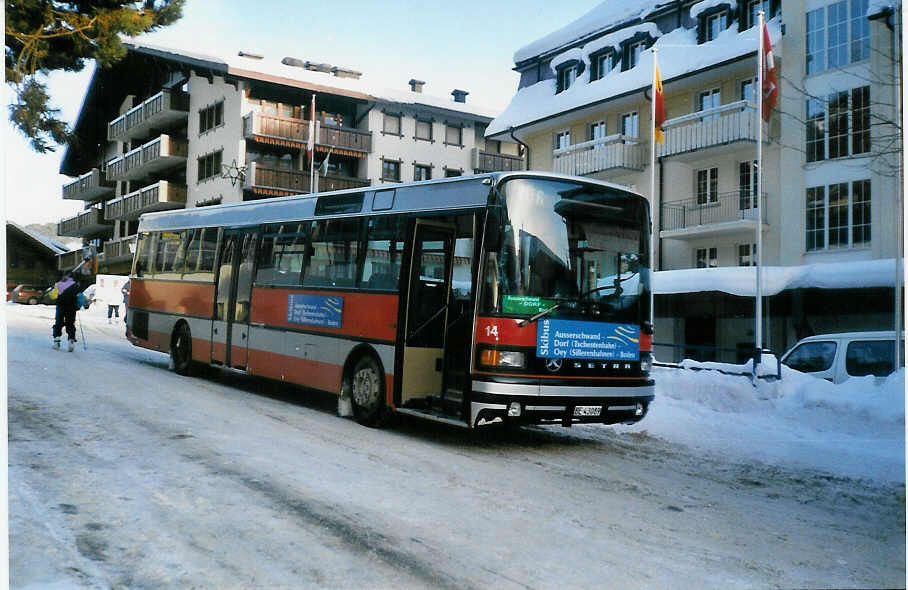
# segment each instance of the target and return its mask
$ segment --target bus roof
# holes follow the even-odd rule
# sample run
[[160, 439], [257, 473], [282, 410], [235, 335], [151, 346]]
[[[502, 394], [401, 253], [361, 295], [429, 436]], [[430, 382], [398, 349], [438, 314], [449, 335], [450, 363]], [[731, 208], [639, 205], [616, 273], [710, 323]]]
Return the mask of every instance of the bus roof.
[[528, 171], [524, 172], [497, 172], [424, 181], [397, 183], [313, 194], [306, 194], [142, 214], [138, 232], [215, 226], [240, 227], [270, 223], [342, 216], [442, 211], [456, 209], [483, 208], [487, 206], [491, 188], [506, 179], [518, 177], [532, 177], [565, 180], [608, 187], [639, 195], [626, 187], [609, 182], [554, 173]]

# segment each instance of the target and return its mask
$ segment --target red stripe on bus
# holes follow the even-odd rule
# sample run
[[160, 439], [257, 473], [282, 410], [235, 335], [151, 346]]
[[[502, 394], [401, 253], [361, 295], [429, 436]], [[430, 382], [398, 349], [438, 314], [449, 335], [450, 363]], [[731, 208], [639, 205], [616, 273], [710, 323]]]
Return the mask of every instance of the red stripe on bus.
[[334, 364], [306, 359], [255, 349], [249, 349], [248, 354], [250, 372], [256, 375], [289, 382], [339, 394], [340, 388], [342, 367]]
[[476, 325], [476, 342], [495, 345], [536, 346], [536, 323], [531, 323], [523, 327], [518, 326], [520, 319], [502, 318], [478, 317]]
[[159, 281], [143, 279], [131, 279], [130, 284], [129, 305], [149, 310], [211, 318], [214, 295], [214, 285], [205, 283], [186, 283], [178, 281]]
[[645, 333], [641, 331], [640, 336], [640, 352], [652, 352], [652, 335]]

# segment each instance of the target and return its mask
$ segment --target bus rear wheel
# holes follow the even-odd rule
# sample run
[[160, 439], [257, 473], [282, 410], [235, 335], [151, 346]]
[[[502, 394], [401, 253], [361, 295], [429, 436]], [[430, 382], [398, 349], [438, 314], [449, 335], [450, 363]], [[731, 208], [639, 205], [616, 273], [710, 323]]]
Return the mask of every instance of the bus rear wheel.
[[350, 375], [350, 393], [354, 415], [359, 423], [368, 426], [378, 426], [382, 424], [387, 414], [387, 410], [384, 401], [384, 389], [381, 369], [377, 361], [371, 356], [366, 355], [357, 360]]
[[185, 323], [181, 323], [176, 329], [173, 336], [170, 351], [173, 369], [178, 375], [187, 375], [191, 374], [193, 366], [192, 359], [192, 343], [190, 329]]

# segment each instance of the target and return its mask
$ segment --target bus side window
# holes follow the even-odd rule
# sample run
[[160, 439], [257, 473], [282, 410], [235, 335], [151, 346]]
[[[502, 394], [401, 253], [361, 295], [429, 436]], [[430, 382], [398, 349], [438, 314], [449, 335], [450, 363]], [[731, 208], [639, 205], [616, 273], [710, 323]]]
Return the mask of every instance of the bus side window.
[[360, 284], [363, 288], [379, 290], [398, 290], [405, 229], [404, 218], [399, 216], [383, 216], [369, 219], [367, 229], [367, 243], [364, 262]]
[[151, 244], [151, 234], [146, 232], [139, 235], [137, 242], [136, 253], [134, 263], [133, 274], [137, 277], [143, 277], [148, 270], [149, 260], [149, 252]]
[[265, 285], [275, 285], [298, 286], [305, 253], [306, 239], [305, 224], [297, 223], [271, 224], [266, 226], [260, 250], [258, 268], [255, 283]]
[[313, 222], [311, 252], [303, 279], [303, 286], [356, 287], [356, 269], [358, 257], [361, 221], [358, 217], [352, 219], [342, 219], [322, 220]]
[[217, 243], [217, 228], [200, 228], [186, 232], [190, 234], [185, 241], [185, 258], [183, 266], [183, 278], [192, 280], [205, 281], [213, 281], [214, 260]]

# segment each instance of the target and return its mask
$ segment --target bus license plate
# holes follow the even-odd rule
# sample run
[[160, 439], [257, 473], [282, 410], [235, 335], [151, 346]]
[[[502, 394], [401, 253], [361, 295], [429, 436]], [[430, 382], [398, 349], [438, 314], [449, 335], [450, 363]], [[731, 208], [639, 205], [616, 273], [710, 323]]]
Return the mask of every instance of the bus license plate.
[[601, 414], [602, 406], [576, 406], [574, 409], [574, 416], [578, 417], [587, 416], [598, 416]]

